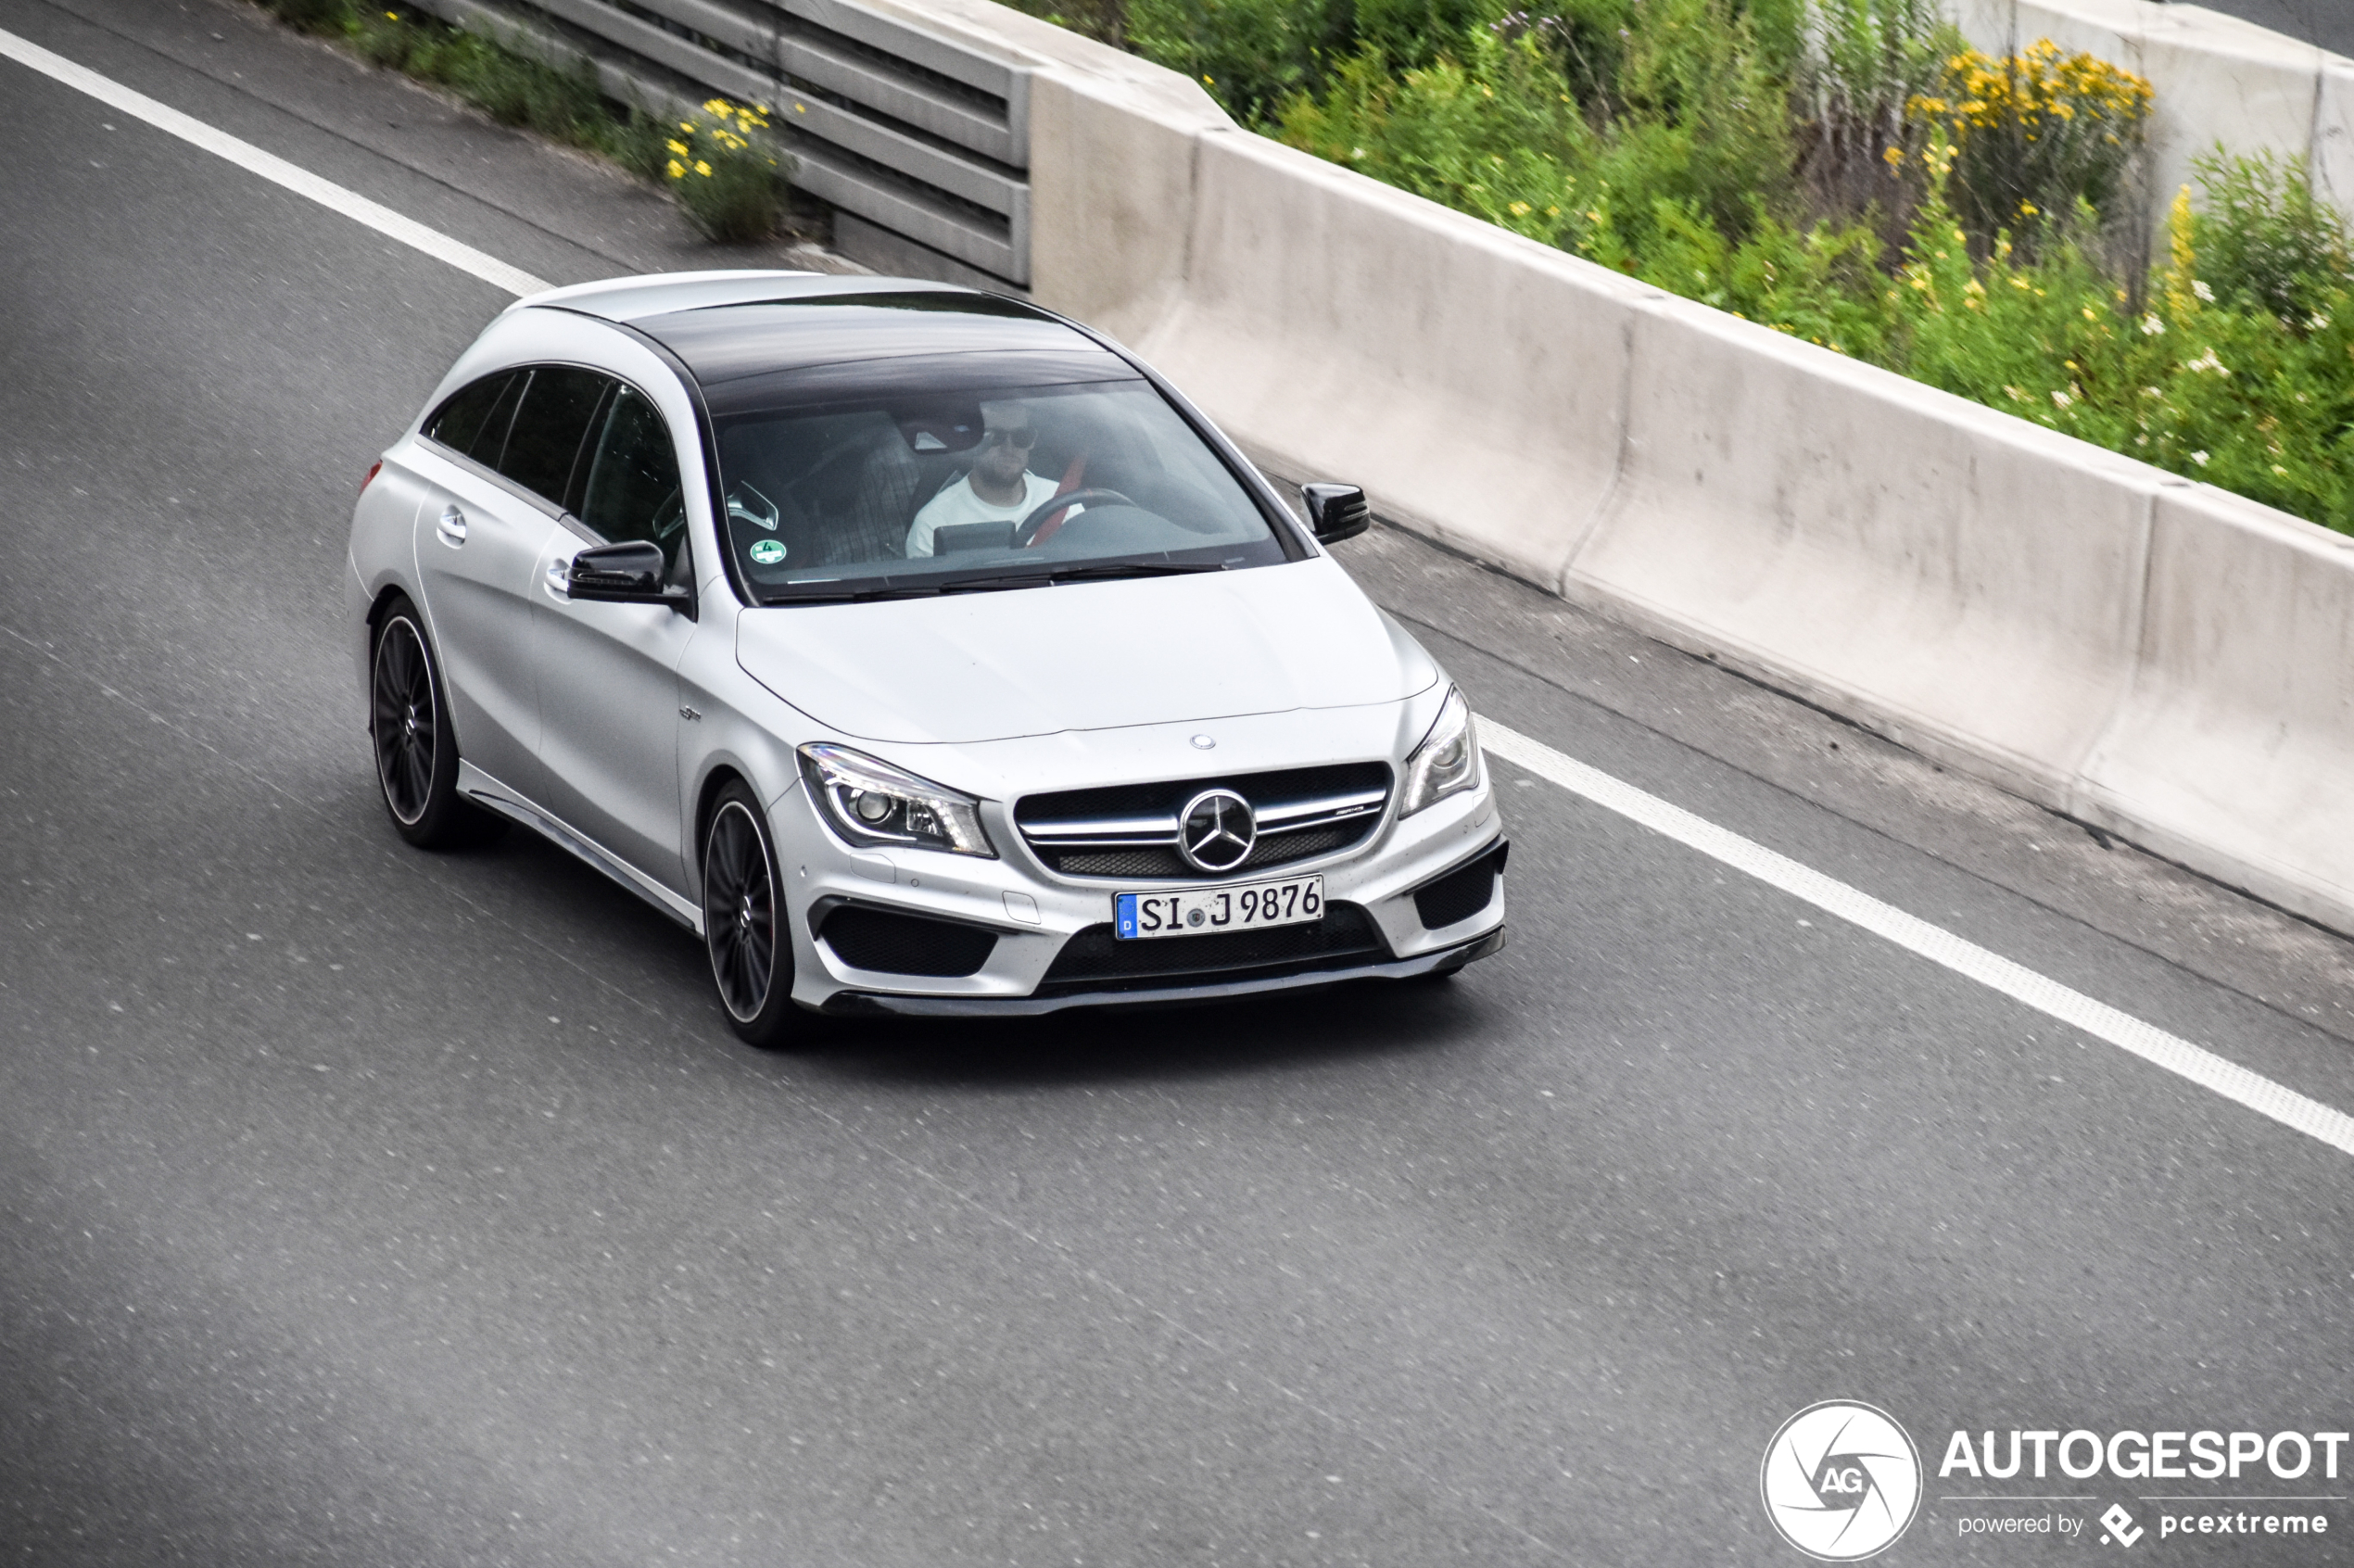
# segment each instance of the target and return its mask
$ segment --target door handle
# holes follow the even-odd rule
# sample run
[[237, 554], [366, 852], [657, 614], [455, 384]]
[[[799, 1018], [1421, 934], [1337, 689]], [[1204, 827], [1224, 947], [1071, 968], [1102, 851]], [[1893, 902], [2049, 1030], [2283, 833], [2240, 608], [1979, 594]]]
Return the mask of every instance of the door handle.
[[571, 563], [567, 558], [558, 557], [550, 561], [545, 571], [545, 582], [548, 590], [552, 596], [568, 601], [569, 574]]
[[443, 542], [452, 548], [462, 547], [467, 537], [467, 523], [463, 512], [454, 504], [444, 509], [437, 521], [437, 531]]

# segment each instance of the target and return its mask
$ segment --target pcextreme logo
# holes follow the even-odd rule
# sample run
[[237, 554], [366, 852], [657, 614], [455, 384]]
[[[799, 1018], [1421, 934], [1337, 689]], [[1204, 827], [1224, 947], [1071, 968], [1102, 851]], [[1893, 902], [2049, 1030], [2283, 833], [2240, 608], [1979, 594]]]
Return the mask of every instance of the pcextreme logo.
[[1834, 1400], [1809, 1406], [1786, 1421], [1769, 1442], [1761, 1472], [1761, 1492], [1769, 1519], [1791, 1546], [1819, 1561], [1848, 1562], [1870, 1557], [1895, 1542], [1912, 1524], [1922, 1498], [1922, 1463], [1912, 1439], [1888, 1413], [1859, 1402]]

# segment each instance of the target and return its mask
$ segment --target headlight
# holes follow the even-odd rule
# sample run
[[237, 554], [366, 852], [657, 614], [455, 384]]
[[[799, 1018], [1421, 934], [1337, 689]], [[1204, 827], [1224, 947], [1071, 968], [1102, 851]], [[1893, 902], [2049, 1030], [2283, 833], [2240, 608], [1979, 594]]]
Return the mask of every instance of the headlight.
[[832, 828], [851, 843], [864, 847], [918, 847], [992, 858], [996, 854], [981, 823], [975, 800], [851, 749], [815, 742], [799, 748], [800, 763], [812, 792]]
[[1401, 817], [1416, 813], [1449, 796], [1476, 787], [1479, 781], [1479, 765], [1472, 714], [1459, 690], [1451, 689], [1433, 727], [1408, 760], [1399, 812]]

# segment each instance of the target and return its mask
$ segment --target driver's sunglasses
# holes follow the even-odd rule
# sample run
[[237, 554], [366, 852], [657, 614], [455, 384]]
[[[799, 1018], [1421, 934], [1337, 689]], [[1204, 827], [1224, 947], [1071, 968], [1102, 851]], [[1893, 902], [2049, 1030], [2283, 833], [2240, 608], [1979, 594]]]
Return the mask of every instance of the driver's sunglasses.
[[998, 428], [986, 431], [981, 443], [984, 448], [1004, 444], [1024, 451], [1031, 449], [1037, 441], [1037, 432], [1034, 427], [1025, 426], [1012, 429]]

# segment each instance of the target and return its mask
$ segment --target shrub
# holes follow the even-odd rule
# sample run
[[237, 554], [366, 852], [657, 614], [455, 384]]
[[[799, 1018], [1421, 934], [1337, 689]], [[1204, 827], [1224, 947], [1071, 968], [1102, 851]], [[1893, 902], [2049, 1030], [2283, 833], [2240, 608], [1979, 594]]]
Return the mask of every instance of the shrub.
[[2098, 211], [2109, 209], [2140, 146], [2154, 95], [2147, 80], [2086, 54], [2067, 55], [2046, 38], [2016, 55], [1997, 60], [1969, 49], [1950, 57], [1938, 93], [1915, 99], [1915, 113], [1943, 127], [1958, 155], [1953, 200], [1963, 221], [1982, 241], [2007, 230], [2031, 242], [2057, 220], [2072, 221], [2081, 200]]
[[1298, 94], [1282, 110], [1278, 134], [1290, 144], [1549, 244], [1563, 240], [1578, 191], [1577, 171], [1588, 166], [1593, 137], [1537, 42], [1529, 36], [1508, 42], [1483, 29], [1468, 39], [1469, 65], [1447, 57], [1393, 78], [1376, 51], [1343, 63], [1323, 100]]
[[2314, 195], [2308, 168], [2302, 157], [2278, 161], [2271, 154], [2233, 158], [2219, 148], [2194, 164], [2207, 193], [2209, 217], [2199, 225], [2203, 272], [2213, 291], [2228, 302], [2280, 319], [2292, 326], [2326, 310], [2331, 295], [2354, 285], [2354, 263], [2345, 220]]
[[1943, 82], [1947, 58], [1966, 47], [1957, 32], [1941, 19], [1934, 0], [1819, 0], [1803, 9], [1791, 68], [1793, 115], [1799, 120], [1798, 175], [1815, 210], [1850, 221], [1877, 209], [1884, 239], [1899, 244], [1910, 226], [1917, 154], [1925, 144], [1926, 127], [1911, 107]]
[[757, 108], [714, 97], [693, 118], [677, 122], [677, 133], [664, 140], [667, 158], [661, 171], [690, 223], [708, 239], [722, 243], [742, 243], [768, 237], [776, 233], [784, 212], [784, 177], [778, 156], [764, 145], [760, 133], [769, 129], [766, 118]]
[[1131, 44], [1145, 56], [1203, 82], [1224, 107], [1245, 125], [1261, 124], [1292, 94], [1322, 88], [1326, 60], [1336, 61], [1353, 52], [1348, 0], [1129, 0], [1124, 26]]

